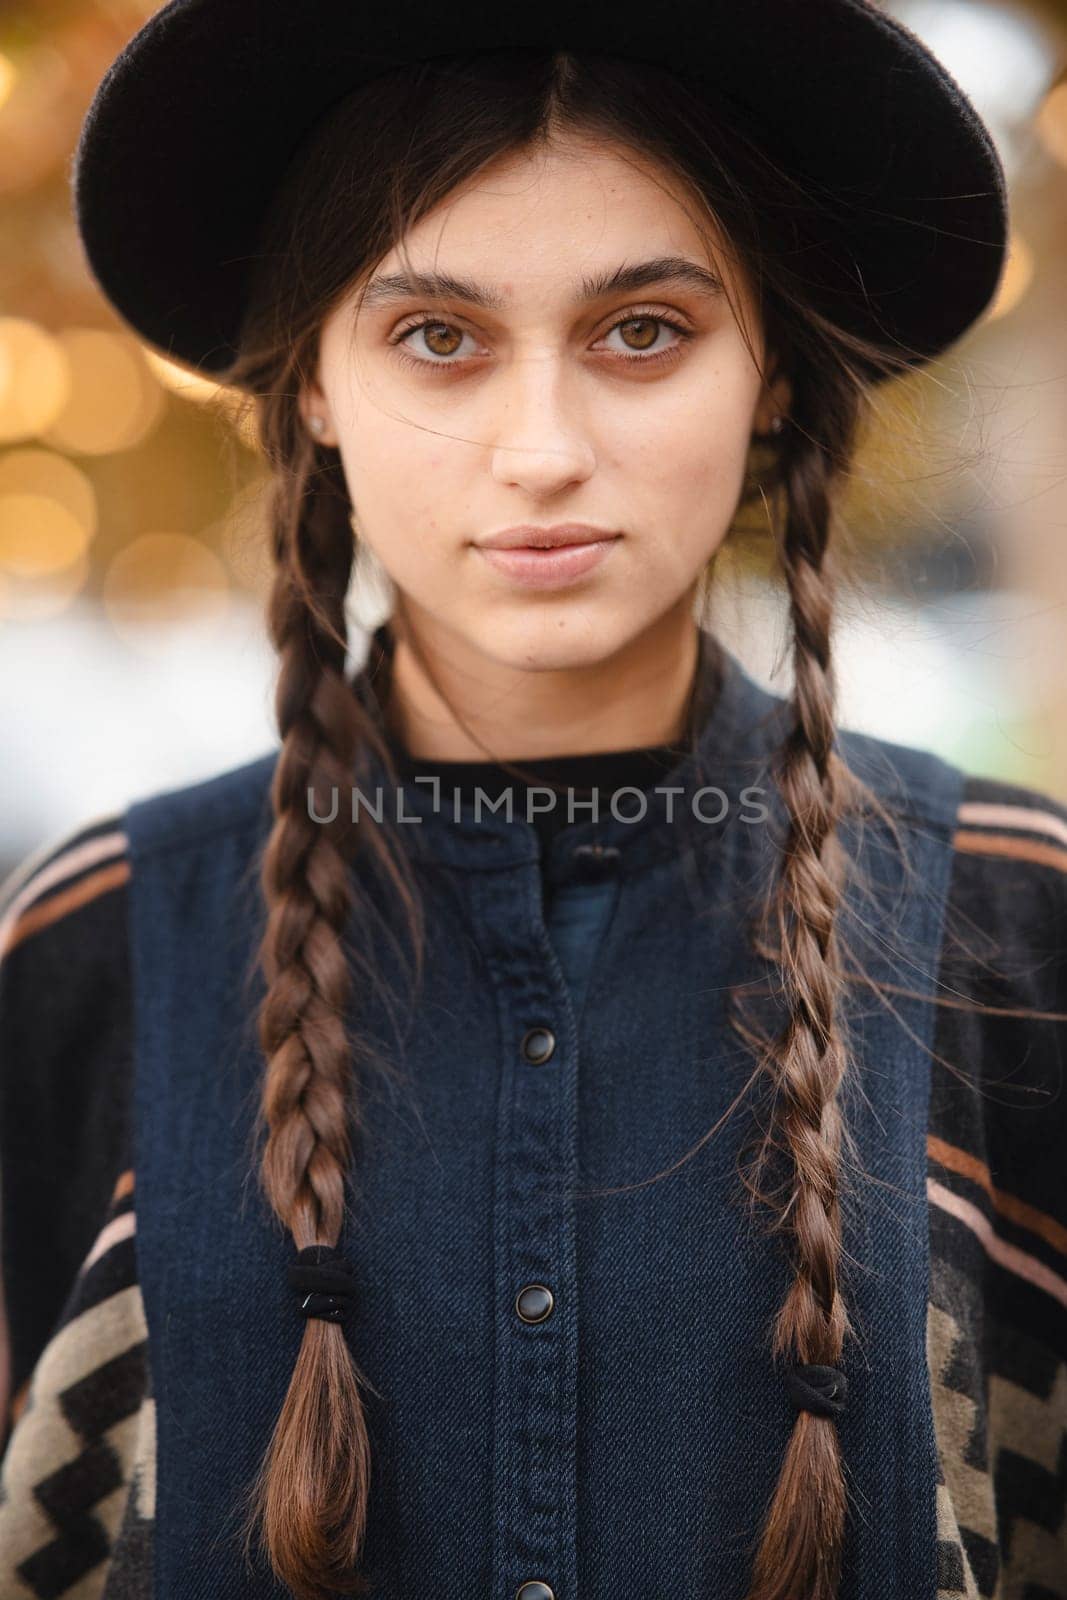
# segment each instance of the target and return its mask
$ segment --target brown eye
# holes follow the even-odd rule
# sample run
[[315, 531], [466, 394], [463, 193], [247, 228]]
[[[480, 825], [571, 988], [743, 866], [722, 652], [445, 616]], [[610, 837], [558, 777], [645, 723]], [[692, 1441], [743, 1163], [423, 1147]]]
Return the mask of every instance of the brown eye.
[[[621, 330], [634, 329], [638, 330], [638, 336], [632, 343], [634, 348], [641, 349], [648, 349], [654, 344], [657, 336], [657, 330], [660, 325], [656, 319], [643, 317], [631, 319], [618, 325]], [[629, 337], [624, 332], [624, 337]]]
[[[611, 327], [606, 338], [621, 334], [627, 349], [614, 349], [617, 359], [634, 367], [670, 363], [679, 358], [685, 345], [695, 336], [678, 321], [659, 313], [654, 314], [641, 312], [622, 317]], [[661, 333], [674, 340], [664, 345], [658, 343]]]
[[434, 354], [445, 356], [453, 354], [462, 338], [462, 334], [455, 328], [443, 323], [427, 323], [422, 325], [422, 332], [427, 346]]
[[[401, 329], [389, 340], [400, 360], [411, 366], [425, 369], [459, 366], [461, 362], [448, 359], [458, 352], [463, 340], [472, 337], [457, 325], [429, 318], [425, 318]], [[415, 335], [419, 336], [419, 349], [424, 353], [415, 353], [414, 346]]]

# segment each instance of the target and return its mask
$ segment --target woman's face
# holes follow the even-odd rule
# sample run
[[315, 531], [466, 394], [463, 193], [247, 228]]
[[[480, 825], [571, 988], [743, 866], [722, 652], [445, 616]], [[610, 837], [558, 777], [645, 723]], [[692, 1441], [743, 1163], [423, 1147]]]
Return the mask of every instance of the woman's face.
[[[726, 535], [738, 502], [752, 432], [765, 430], [788, 396], [765, 391], [730, 307], [714, 281], [732, 269], [719, 252], [714, 262], [679, 198], [622, 149], [575, 141], [500, 161], [419, 222], [407, 239], [413, 269], [448, 279], [432, 301], [423, 286], [395, 281], [404, 266], [394, 250], [373, 270], [367, 301], [354, 317], [355, 291], [323, 325], [318, 380], [301, 395], [302, 410], [326, 418], [322, 442], [338, 446], [360, 535], [392, 578], [410, 623], [500, 664], [529, 669], [563, 669], [601, 662], [673, 613], [684, 618], [701, 570]], [[593, 551], [494, 558], [484, 546], [503, 529], [588, 524], [608, 539]], [[761, 358], [760, 327], [744, 283], [729, 277]], [[639, 268], [641, 280], [611, 283]]]

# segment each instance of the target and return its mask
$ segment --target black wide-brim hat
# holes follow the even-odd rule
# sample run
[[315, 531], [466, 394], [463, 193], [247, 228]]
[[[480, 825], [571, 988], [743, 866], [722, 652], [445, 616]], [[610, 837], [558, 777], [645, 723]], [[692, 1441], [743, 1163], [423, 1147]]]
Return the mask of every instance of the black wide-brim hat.
[[424, 0], [392, 0], [374, 7], [355, 0], [169, 0], [133, 37], [108, 70], [87, 113], [72, 168], [75, 213], [91, 272], [119, 315], [149, 344], [208, 375], [221, 374], [234, 356], [260, 228], [283, 171], [308, 132], [333, 104], [361, 84], [414, 60], [502, 47], [604, 52], [664, 64], [725, 104], [778, 162], [810, 183], [816, 196], [802, 249], [817, 309], [917, 365], [942, 352], [976, 321], [994, 297], [1007, 250], [1008, 212], [1003, 170], [989, 132], [950, 74], [910, 31], [865, 0], [661, 0], [650, 10], [629, 0], [539, 0], [525, 6], [467, 0], [428, 7]]

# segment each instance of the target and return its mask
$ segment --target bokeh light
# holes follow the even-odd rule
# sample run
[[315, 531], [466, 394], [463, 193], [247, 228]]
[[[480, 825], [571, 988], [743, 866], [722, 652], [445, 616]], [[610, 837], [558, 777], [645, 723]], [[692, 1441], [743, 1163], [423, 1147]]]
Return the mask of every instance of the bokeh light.
[[86, 544], [96, 532], [98, 516], [95, 491], [87, 474], [65, 457], [41, 448], [20, 448], [7, 451], [0, 456], [0, 499], [14, 495], [42, 497], [58, 503], [84, 530]]
[[241, 391], [213, 381], [169, 359], [147, 346], [142, 346], [144, 358], [161, 385], [177, 396], [213, 411], [232, 429], [234, 435], [252, 452], [259, 452], [260, 446], [255, 430], [254, 415], [245, 395]]
[[0, 112], [4, 108], [14, 89], [17, 73], [14, 63], [7, 55], [0, 53]]
[[1063, 166], [1067, 168], [1067, 80], [1056, 85], [1045, 99], [1038, 113], [1035, 124], [1037, 132], [1048, 154]]
[[149, 369], [163, 386], [180, 397], [195, 402], [207, 402], [216, 398], [220, 390], [218, 383], [169, 359], [147, 346], [142, 346], [142, 352]]
[[1014, 309], [1022, 300], [1034, 279], [1035, 269], [1034, 253], [1020, 234], [1013, 233], [1000, 286], [995, 299], [987, 314], [987, 318], [991, 320], [1004, 316]]
[[43, 435], [49, 444], [78, 453], [96, 455], [131, 449], [143, 442], [162, 417], [166, 396], [143, 359], [138, 341], [129, 335], [90, 328], [65, 328], [57, 336], [68, 362], [70, 383], [67, 400]]
[[67, 141], [67, 118], [65, 113], [76, 83], [72, 61], [50, 38], [38, 35], [34, 41], [23, 44], [21, 37], [30, 30], [19, 29], [20, 49], [5, 52], [4, 86], [6, 95], [0, 113], [0, 196], [26, 194], [36, 187], [63, 157]]
[[102, 599], [110, 624], [123, 639], [139, 648], [152, 648], [152, 634], [155, 629], [165, 635], [177, 625], [218, 627], [224, 620], [230, 605], [230, 580], [222, 560], [205, 542], [186, 534], [159, 532], [140, 535], [113, 557], [104, 578]]
[[0, 568], [0, 618], [4, 623], [30, 625], [55, 619], [70, 608], [85, 586], [90, 572], [89, 554], [84, 553], [63, 567], [44, 573], [21, 575]]
[[41, 433], [51, 425], [69, 401], [71, 386], [70, 358], [57, 338], [29, 318], [0, 316], [0, 444], [30, 438]]

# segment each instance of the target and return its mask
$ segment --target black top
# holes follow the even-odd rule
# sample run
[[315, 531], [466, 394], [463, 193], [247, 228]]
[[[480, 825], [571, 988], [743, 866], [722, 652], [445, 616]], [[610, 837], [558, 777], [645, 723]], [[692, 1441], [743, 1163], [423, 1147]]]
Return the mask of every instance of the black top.
[[[551, 839], [572, 820], [589, 820], [593, 815], [586, 803], [597, 789], [600, 815], [607, 814], [611, 796], [621, 788], [647, 789], [656, 785], [682, 758], [691, 745], [688, 739], [674, 743], [587, 754], [536, 758], [504, 764], [491, 761], [450, 761], [415, 757], [402, 748], [394, 747], [398, 771], [405, 782], [416, 776], [440, 778], [442, 805], [451, 808], [453, 789], [459, 789], [462, 798], [474, 801], [476, 790], [481, 789], [489, 802], [497, 801], [510, 787], [513, 793], [513, 815], [528, 819], [538, 832], [544, 860]], [[537, 794], [528, 808], [527, 791], [541, 784], [561, 787], [553, 803], [547, 795]], [[623, 797], [618, 802], [620, 813], [632, 814], [634, 799]], [[532, 774], [529, 782], [517, 777], [509, 769], [513, 764]], [[569, 790], [574, 792], [574, 819], [569, 816]]]

